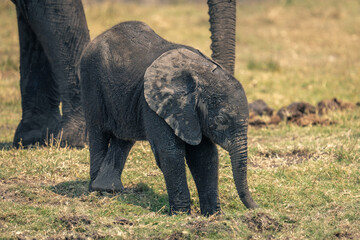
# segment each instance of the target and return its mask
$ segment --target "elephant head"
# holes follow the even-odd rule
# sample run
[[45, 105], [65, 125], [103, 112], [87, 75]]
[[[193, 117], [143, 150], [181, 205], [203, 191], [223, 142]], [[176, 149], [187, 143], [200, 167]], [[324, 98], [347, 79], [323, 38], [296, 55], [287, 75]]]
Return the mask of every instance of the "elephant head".
[[218, 144], [230, 153], [234, 179], [239, 196], [246, 207], [251, 208], [257, 207], [250, 194], [247, 182], [247, 145], [248, 105], [244, 90], [239, 82], [230, 74], [214, 62], [198, 52], [184, 48], [167, 51], [156, 59], [146, 71], [144, 77], [144, 93], [146, 101], [150, 108], [165, 120], [179, 138], [191, 145], [196, 145], [200, 143], [203, 135]]

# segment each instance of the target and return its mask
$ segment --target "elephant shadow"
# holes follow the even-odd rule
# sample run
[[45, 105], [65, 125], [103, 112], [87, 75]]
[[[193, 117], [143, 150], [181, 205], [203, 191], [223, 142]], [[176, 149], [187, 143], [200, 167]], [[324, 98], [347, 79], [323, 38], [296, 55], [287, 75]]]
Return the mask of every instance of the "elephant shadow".
[[13, 142], [0, 142], [0, 150], [9, 150], [13, 148]]
[[[116, 195], [119, 202], [142, 207], [150, 211], [156, 212], [158, 213], [169, 214], [168, 194], [158, 194], [145, 183], [139, 183], [133, 187], [125, 188], [122, 192], [118, 193], [97, 193], [96, 196], [100, 198], [111, 197]], [[86, 199], [91, 193], [88, 188], [89, 184], [89, 181], [83, 180], [73, 181], [63, 182], [53, 186], [50, 186], [49, 189], [53, 192], [57, 194], [71, 198], [82, 198]]]

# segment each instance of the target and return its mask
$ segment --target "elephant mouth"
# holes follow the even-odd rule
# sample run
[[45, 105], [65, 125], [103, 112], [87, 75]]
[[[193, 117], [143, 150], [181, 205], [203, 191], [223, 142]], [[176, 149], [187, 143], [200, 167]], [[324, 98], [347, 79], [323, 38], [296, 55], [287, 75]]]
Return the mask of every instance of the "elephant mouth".
[[221, 131], [217, 132], [218, 136], [219, 142], [218, 144], [224, 149], [229, 152], [233, 149], [238, 146], [238, 144], [242, 141], [243, 137], [242, 135], [241, 137], [241, 133], [237, 133], [240, 131], [232, 130], [230, 134], [231, 137], [229, 137], [229, 133], [228, 135], [225, 131]]

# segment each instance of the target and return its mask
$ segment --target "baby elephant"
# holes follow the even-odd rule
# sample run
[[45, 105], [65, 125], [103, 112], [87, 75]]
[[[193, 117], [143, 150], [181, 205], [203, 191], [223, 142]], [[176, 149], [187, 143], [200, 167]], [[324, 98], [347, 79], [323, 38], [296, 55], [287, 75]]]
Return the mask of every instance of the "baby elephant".
[[240, 83], [220, 66], [194, 48], [169, 42], [160, 37], [148, 26], [141, 22], [125, 22], [117, 25], [103, 33], [91, 42], [84, 51], [80, 63], [79, 69], [86, 123], [89, 134], [90, 162], [90, 191], [122, 191], [121, 175], [129, 152], [135, 141], [149, 140], [157, 164], [163, 173], [168, 193], [171, 212], [190, 212], [190, 197], [186, 179], [185, 160], [195, 181], [199, 196], [201, 213], [205, 215], [213, 214], [220, 210], [218, 191], [218, 152], [215, 144], [218, 144], [230, 153], [234, 179], [239, 196], [247, 208], [257, 208], [250, 194], [247, 182], [247, 147], [248, 105], [244, 90]]

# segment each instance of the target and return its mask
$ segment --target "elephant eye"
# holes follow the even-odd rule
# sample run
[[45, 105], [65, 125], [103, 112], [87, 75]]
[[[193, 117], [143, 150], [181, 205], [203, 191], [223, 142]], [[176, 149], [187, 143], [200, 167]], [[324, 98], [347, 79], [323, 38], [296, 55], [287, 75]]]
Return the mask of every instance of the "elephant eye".
[[214, 118], [216, 124], [219, 125], [226, 125], [228, 122], [227, 118], [225, 116], [221, 115], [217, 116], [216, 115], [215, 120]]

